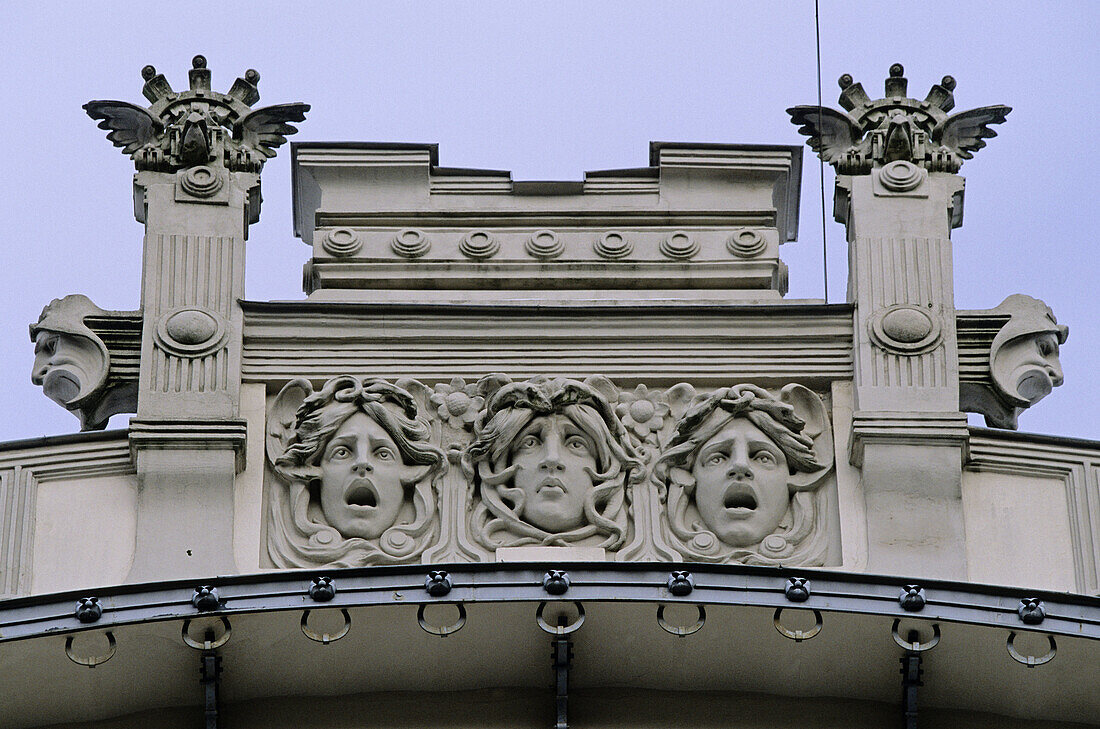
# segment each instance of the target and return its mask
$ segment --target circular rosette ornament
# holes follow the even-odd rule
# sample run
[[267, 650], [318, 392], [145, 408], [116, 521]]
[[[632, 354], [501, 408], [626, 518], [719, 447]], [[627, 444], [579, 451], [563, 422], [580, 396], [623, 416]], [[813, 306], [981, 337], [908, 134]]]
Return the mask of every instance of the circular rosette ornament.
[[664, 425], [669, 412], [669, 406], [658, 392], [651, 392], [645, 384], [640, 384], [631, 392], [627, 391], [620, 393], [616, 413], [630, 434], [641, 442], [656, 446], [657, 439], [656, 434]]
[[477, 394], [477, 383], [467, 385], [463, 378], [455, 377], [448, 383], [442, 383], [436, 384], [429, 400], [442, 422], [455, 429], [462, 430], [471, 430], [479, 412], [484, 404], [484, 398]]

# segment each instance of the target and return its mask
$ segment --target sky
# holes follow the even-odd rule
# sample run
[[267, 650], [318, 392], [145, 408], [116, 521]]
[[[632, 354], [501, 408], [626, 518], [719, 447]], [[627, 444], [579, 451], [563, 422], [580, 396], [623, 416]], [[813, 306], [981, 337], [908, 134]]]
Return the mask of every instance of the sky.
[[[0, 13], [0, 90], [13, 108], [0, 120], [4, 142], [0, 178], [7, 232], [0, 256], [5, 291], [0, 312], [0, 374], [7, 384], [0, 413], [0, 441], [76, 432], [78, 421], [29, 382], [34, 350], [26, 330], [52, 298], [83, 292], [103, 309], [137, 309], [143, 228], [132, 219], [132, 162], [113, 147], [80, 106], [90, 99], [119, 99], [143, 104], [141, 67], [152, 64], [180, 89], [196, 52], [207, 56], [215, 90], [224, 91], [249, 67], [260, 71], [261, 105], [304, 100], [313, 106], [295, 141], [401, 141], [438, 143], [443, 166], [511, 170], [516, 180], [580, 180], [584, 171], [645, 166], [650, 141], [802, 144], [784, 109], [818, 101], [813, 0], [762, 2], [572, 2], [284, 2], [191, 5], [125, 2], [47, 2], [5, 4]], [[998, 136], [961, 168], [967, 180], [964, 226], [954, 231], [956, 308], [992, 308], [1013, 292], [1044, 299], [1071, 331], [1061, 357], [1066, 383], [1019, 418], [1021, 431], [1100, 439], [1100, 322], [1095, 222], [1097, 184], [1098, 36], [1100, 2], [928, 2], [898, 6], [862, 0], [821, 0], [820, 21], [823, 102], [836, 108], [837, 77], [848, 72], [876, 99], [892, 62], [904, 64], [911, 96], [921, 97], [947, 73], [957, 78], [956, 111], [998, 103], [1014, 107]], [[251, 228], [247, 249], [246, 299], [301, 299], [301, 269], [311, 250], [292, 235], [288, 146], [264, 168], [262, 220]], [[820, 184], [816, 157], [806, 149], [799, 238], [780, 251], [791, 271], [790, 298], [824, 298]], [[844, 302], [847, 270], [843, 227], [831, 221], [833, 174], [826, 168], [828, 301]], [[115, 416], [110, 427], [125, 427], [127, 416]]]

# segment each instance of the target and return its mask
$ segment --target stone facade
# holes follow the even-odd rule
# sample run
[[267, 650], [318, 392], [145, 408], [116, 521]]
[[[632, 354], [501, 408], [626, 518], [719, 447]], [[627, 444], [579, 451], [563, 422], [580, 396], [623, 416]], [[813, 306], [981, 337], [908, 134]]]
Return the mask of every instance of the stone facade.
[[[124, 102], [92, 101], [84, 108], [135, 163], [135, 216], [146, 226], [141, 305], [135, 312], [104, 311], [79, 294], [52, 301], [29, 331], [35, 347], [34, 381], [93, 432], [115, 413], [133, 413], [128, 429], [0, 445], [3, 610], [29, 615], [63, 591], [90, 592], [74, 619], [87, 624], [133, 609], [126, 596], [197, 587], [183, 609], [219, 615], [225, 631], [183, 641], [212, 658], [233, 630], [277, 644], [279, 611], [335, 599], [345, 626], [316, 632], [305, 609], [301, 632], [325, 645], [347, 636], [353, 607], [388, 624], [423, 574], [417, 621], [429, 633], [457, 632], [482, 600], [504, 636], [525, 644], [510, 616], [530, 594], [503, 593], [530, 580], [548, 595], [607, 602], [607, 614], [592, 617], [593, 641], [637, 622], [636, 603], [657, 602], [659, 627], [684, 638], [712, 618], [736, 633], [731, 604], [748, 611], [806, 601], [817, 627], [789, 629], [776, 608], [774, 628], [800, 645], [822, 631], [822, 610], [842, 640], [864, 640], [884, 618], [932, 609], [927, 618], [965, 623], [954, 644], [972, 651], [1009, 618], [1036, 632], [1048, 600], [1063, 653], [1055, 683], [1077, 706], [1016, 705], [933, 692], [932, 712], [956, 722], [958, 705], [979, 711], [967, 726], [1009, 726], [1011, 721], [1087, 721], [1100, 706], [1076, 670], [1095, 661], [1100, 608], [1100, 443], [1014, 434], [1017, 416], [1064, 381], [1057, 351], [1069, 334], [1043, 302], [1017, 293], [988, 311], [955, 310], [950, 234], [962, 221], [964, 181], [957, 173], [1011, 110], [996, 105], [952, 115], [954, 81], [947, 76], [922, 100], [910, 98], [900, 64], [891, 68], [882, 100], [842, 76], [841, 111], [806, 105], [788, 110], [813, 149], [838, 170], [834, 216], [847, 226], [850, 264], [847, 304], [788, 299], [781, 245], [797, 238], [801, 147], [654, 142], [647, 167], [591, 172], [580, 182], [514, 182], [508, 173], [441, 167], [435, 145], [309, 143], [292, 146], [295, 233], [310, 247], [303, 302], [252, 302], [243, 298], [245, 239], [260, 211], [259, 174], [310, 107], [294, 103], [256, 109], [258, 74], [249, 70], [225, 95], [212, 91], [205, 58], [195, 57], [188, 91], [175, 92], [151, 66], [143, 71], [148, 109]], [[304, 690], [296, 681], [241, 683], [228, 711], [242, 727], [282, 705], [293, 716], [301, 704], [280, 696], [340, 693], [345, 715], [396, 690], [421, 691], [429, 707], [448, 689], [508, 687], [517, 706], [536, 705], [526, 663], [512, 683], [471, 643], [450, 639], [485, 682], [417, 675], [436, 655], [396, 629], [375, 645], [396, 655], [393, 679], [371, 679]], [[784, 695], [785, 667], [762, 668], [755, 684], [701, 676], [660, 679], [582, 677], [585, 725], [608, 726], [614, 717], [590, 707], [630, 701], [631, 691], [660, 686], [663, 706], [684, 707], [692, 690], [762, 693], [748, 703], [765, 714]], [[25, 710], [18, 726], [98, 719], [184, 703], [149, 688], [112, 710]], [[849, 703], [868, 717], [888, 714], [879, 691], [814, 686], [825, 716]], [[754, 666], [792, 649], [770, 629], [730, 665]], [[693, 629], [664, 619], [665, 600], [696, 592], [699, 621]], [[115, 629], [120, 641], [163, 630], [176, 607]], [[448, 595], [460, 614], [449, 629], [425, 617], [425, 604]], [[899, 635], [895, 620], [892, 637], [912, 662], [937, 643]], [[672, 657], [642, 649], [621, 659], [651, 673]], [[278, 602], [288, 580], [313, 580], [297, 602]], [[853, 651], [871, 665], [896, 656], [867, 646]], [[968, 428], [964, 411], [983, 413], [992, 429]], [[160, 672], [154, 651], [127, 670]], [[528, 726], [534, 709], [521, 709], [509, 725]], [[263, 677], [267, 657], [255, 657], [249, 671]], [[272, 653], [312, 661], [278, 643]], [[966, 660], [955, 657], [946, 671], [965, 672]], [[572, 631], [586, 620], [579, 601]]]

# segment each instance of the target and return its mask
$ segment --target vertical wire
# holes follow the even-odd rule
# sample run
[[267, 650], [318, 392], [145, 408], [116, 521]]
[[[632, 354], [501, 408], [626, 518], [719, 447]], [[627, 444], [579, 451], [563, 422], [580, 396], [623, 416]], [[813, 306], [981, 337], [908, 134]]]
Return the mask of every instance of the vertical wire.
[[[826, 226], [825, 192], [824, 187], [824, 163], [823, 159], [819, 153], [819, 180], [821, 204], [821, 215], [823, 262], [824, 292], [825, 304], [829, 301], [828, 288], [828, 276]], [[816, 49], [818, 106], [819, 115], [818, 120], [818, 128], [823, 129], [822, 83], [821, 76], [821, 52], [820, 27], [819, 0], [815, 0], [815, 27]]]

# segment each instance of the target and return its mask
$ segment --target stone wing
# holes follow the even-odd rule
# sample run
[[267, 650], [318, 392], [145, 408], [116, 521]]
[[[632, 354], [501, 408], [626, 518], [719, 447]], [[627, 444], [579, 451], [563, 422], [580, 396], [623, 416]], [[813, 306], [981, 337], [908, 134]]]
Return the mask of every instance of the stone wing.
[[291, 103], [260, 108], [253, 111], [239, 121], [234, 128], [234, 136], [248, 146], [258, 151], [268, 158], [274, 157], [277, 148], [286, 142], [286, 135], [297, 134], [297, 129], [288, 122], [304, 122], [306, 112], [311, 108], [307, 103]]
[[846, 151], [862, 139], [862, 131], [859, 125], [846, 113], [829, 108], [806, 105], [786, 109], [794, 124], [800, 125], [798, 132], [809, 137], [808, 144], [826, 162], [833, 163], [841, 158]]
[[144, 108], [124, 101], [102, 100], [96, 100], [86, 103], [82, 107], [91, 118], [99, 121], [98, 128], [110, 131], [106, 137], [117, 147], [121, 147], [124, 154], [131, 154], [150, 142], [154, 141], [163, 128], [162, 124]]
[[934, 128], [932, 132], [932, 141], [947, 147], [963, 159], [971, 159], [974, 152], [986, 146], [984, 139], [998, 136], [990, 125], [1003, 123], [1011, 110], [1009, 106], [997, 105], [979, 108], [959, 113], [949, 117]]

